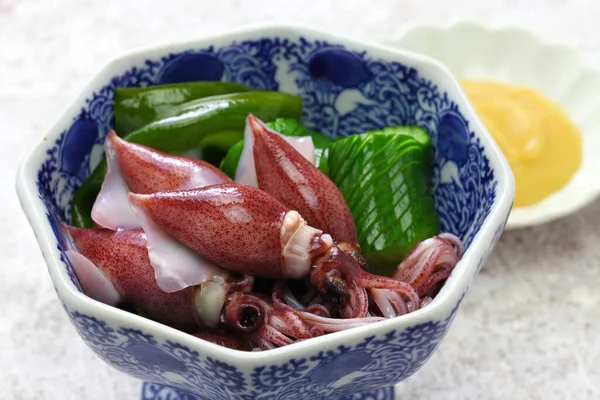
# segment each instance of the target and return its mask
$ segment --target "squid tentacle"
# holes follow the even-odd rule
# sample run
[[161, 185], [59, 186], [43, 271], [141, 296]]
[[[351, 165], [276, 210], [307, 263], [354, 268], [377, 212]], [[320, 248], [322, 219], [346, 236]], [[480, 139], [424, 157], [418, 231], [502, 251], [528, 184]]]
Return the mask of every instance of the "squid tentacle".
[[330, 295], [334, 303], [340, 306], [340, 313], [345, 318], [358, 318], [367, 316], [369, 305], [367, 289], [373, 289], [391, 290], [399, 293], [408, 304], [409, 310], [417, 309], [420, 303], [418, 295], [412, 286], [406, 283], [390, 278], [371, 274], [363, 270], [355, 260], [347, 253], [333, 247], [322, 259], [317, 262], [311, 274], [311, 279], [314, 285], [323, 293]]
[[460, 253], [462, 250], [462, 245], [457, 237], [446, 232], [441, 238], [439, 235], [419, 243], [402, 261], [398, 266], [392, 277], [398, 280], [409, 283], [415, 287], [419, 286], [431, 276], [435, 272], [440, 269], [446, 268], [453, 269], [460, 258]]
[[285, 281], [277, 281], [273, 290], [274, 296], [281, 299], [283, 303], [291, 307], [297, 311], [304, 311], [327, 317], [331, 317], [331, 312], [322, 302], [321, 296], [314, 297], [308, 305], [304, 306], [300, 300], [294, 295]]
[[427, 296], [425, 296], [422, 300], [421, 304], [421, 308], [423, 308], [432, 302], [434, 300], [431, 297]]
[[304, 311], [317, 315], [324, 317], [331, 318], [331, 312], [324, 304], [320, 304], [314, 303], [316, 304], [311, 304], [304, 309]]
[[274, 327], [269, 325], [266, 325], [265, 330], [261, 333], [261, 337], [265, 340], [278, 346], [283, 346], [294, 343], [294, 341], [286, 336], [281, 332]]
[[381, 289], [370, 289], [371, 297], [376, 304], [383, 316], [387, 318], [391, 318], [406, 314], [409, 312], [408, 306], [398, 293], [389, 290]]
[[454, 247], [455, 247], [457, 256], [459, 259], [464, 253], [464, 247], [462, 242], [456, 235], [446, 232], [445, 232], [438, 234], [437, 237], [448, 242], [449, 243]]
[[452, 271], [448, 269], [442, 269], [430, 275], [428, 279], [422, 284], [417, 288], [417, 293], [418, 292], [420, 296], [424, 296], [428, 293], [433, 289], [434, 289], [437, 284], [443, 281], [449, 277]]
[[320, 328], [327, 332], [336, 332], [361, 326], [380, 321], [387, 319], [382, 317], [373, 317], [373, 316], [358, 318], [341, 319], [324, 317], [303, 311], [298, 312], [304, 321]]
[[273, 292], [275, 294], [283, 300], [283, 302], [296, 310], [300, 311], [305, 309], [305, 308], [292, 292], [288, 286], [285, 281], [277, 281], [274, 287]]
[[259, 294], [248, 294], [234, 293], [228, 300], [222, 313], [222, 322], [253, 342], [257, 346], [264, 349], [272, 348], [271, 345], [281, 346], [305, 339], [313, 337], [313, 333], [310, 328], [293, 308], [279, 301], [274, 294], [271, 300]]

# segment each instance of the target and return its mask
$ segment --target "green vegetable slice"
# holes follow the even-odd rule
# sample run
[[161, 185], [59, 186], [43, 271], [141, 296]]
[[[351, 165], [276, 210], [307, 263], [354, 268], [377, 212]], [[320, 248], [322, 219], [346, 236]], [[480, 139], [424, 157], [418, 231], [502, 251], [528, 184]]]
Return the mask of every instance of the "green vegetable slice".
[[201, 155], [198, 157], [218, 167], [226, 155], [229, 149], [232, 147], [243, 138], [243, 132], [239, 131], [224, 131], [211, 134], [209, 135], [202, 140], [199, 145]]
[[329, 149], [327, 175], [339, 188], [346, 200], [356, 223], [358, 237], [363, 256], [367, 259], [372, 270], [375, 274], [390, 276], [402, 259], [417, 243], [438, 233], [440, 229], [439, 217], [436, 211], [432, 193], [431, 142], [429, 135], [418, 127], [393, 127], [378, 131], [370, 131], [360, 135], [353, 135], [332, 144]]
[[[197, 148], [204, 139], [217, 132], [243, 132], [247, 115], [251, 113], [261, 120], [272, 120], [279, 117], [298, 118], [302, 111], [302, 101], [300, 97], [278, 92], [248, 92], [208, 97], [191, 101], [177, 106], [165, 117], [127, 135], [123, 138], [131, 142], [145, 145], [164, 152], [175, 153]], [[103, 160], [76, 192], [73, 199], [71, 212], [72, 224], [78, 227], [92, 227], [91, 210], [96, 197], [100, 189], [107, 170], [106, 161]]]
[[301, 98], [289, 94], [274, 92], [248, 92], [208, 97], [196, 100], [176, 106], [161, 119], [153, 122], [125, 136], [126, 140], [136, 143], [147, 145], [158, 150], [169, 152], [185, 150], [194, 147], [209, 134], [221, 131], [236, 131], [243, 132], [246, 118], [250, 112], [260, 119], [269, 120], [282, 116], [294, 118], [299, 116], [301, 112]]
[[219, 167], [221, 170], [231, 178], [234, 179], [244, 145], [244, 140], [240, 140], [240, 141], [230, 148], [225, 157], [222, 161]]
[[192, 82], [150, 86], [141, 88], [117, 87], [115, 94], [114, 103], [115, 129], [118, 135], [123, 136], [152, 122], [171, 111], [177, 105], [201, 98], [225, 94], [253, 91], [259, 90], [249, 86], [227, 82], [217, 82], [206, 81], [202, 82]]

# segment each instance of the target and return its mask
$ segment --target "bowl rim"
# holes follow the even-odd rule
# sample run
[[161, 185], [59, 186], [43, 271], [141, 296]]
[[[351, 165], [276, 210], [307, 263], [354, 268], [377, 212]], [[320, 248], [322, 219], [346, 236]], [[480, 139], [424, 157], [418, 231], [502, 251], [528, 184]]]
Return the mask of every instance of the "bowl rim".
[[[466, 29], [478, 30], [494, 36], [500, 36], [508, 34], [519, 35], [533, 43], [541, 49], [555, 49], [565, 54], [579, 66], [582, 74], [591, 74], [600, 77], [600, 68], [592, 63], [579, 48], [565, 42], [549, 40], [536, 32], [526, 28], [522, 25], [512, 22], [490, 25], [471, 19], [454, 18], [445, 23], [438, 24], [410, 22], [401, 27], [398, 32], [390, 37], [378, 39], [380, 43], [400, 48], [405, 37], [414, 32], [435, 32], [437, 36]], [[577, 196], [568, 203], [563, 202], [550, 207], [545, 203], [560, 193], [570, 192], [576, 188], [569, 189], [569, 184], [572, 183], [576, 173], [583, 171], [583, 161], [581, 166], [568, 183], [558, 190], [537, 203], [527, 206], [513, 208], [506, 226], [506, 230], [514, 230], [541, 225], [562, 219], [583, 209], [600, 198], [600, 180], [596, 184], [586, 185], [585, 195]]]
[[[477, 264], [486, 257], [493, 243], [493, 228], [501, 223], [511, 206], [514, 193], [514, 179], [507, 162], [489, 133], [477, 116], [457, 80], [443, 64], [427, 56], [381, 44], [355, 39], [296, 23], [266, 23], [249, 25], [239, 28], [179, 41], [159, 43], [131, 50], [115, 57], [97, 69], [90, 79], [64, 109], [55, 122], [42, 138], [29, 150], [20, 163], [16, 176], [16, 188], [21, 205], [33, 230], [55, 288], [64, 307], [88, 314], [101, 316], [112, 325], [136, 327], [152, 334], [155, 338], [168, 339], [199, 351], [205, 357], [225, 358], [231, 363], [253, 365], [258, 362], [274, 361], [273, 357], [289, 359], [305, 357], [308, 349], [330, 347], [353, 339], [376, 335], [430, 321], [442, 320], [448, 316], [468, 289], [477, 272]], [[68, 277], [56, 245], [55, 235], [46, 217], [46, 209], [38, 194], [37, 175], [40, 161], [45, 158], [47, 143], [54, 143], [62, 131], [61, 126], [70, 125], [72, 117], [92, 91], [97, 87], [95, 83], [118, 63], [131, 58], [150, 55], [157, 52], [167, 53], [202, 47], [213, 42], [225, 39], [232, 41], [254, 35], [274, 36], [283, 34], [289, 35], [298, 33], [303, 36], [316, 36], [325, 40], [367, 50], [391, 58], [407, 60], [437, 70], [437, 74], [448, 81], [447, 91], [452, 93], [463, 114], [469, 117], [470, 128], [481, 141], [492, 166], [498, 182], [495, 199], [487, 216], [453, 273], [453, 278], [444, 285], [444, 290], [426, 307], [406, 315], [355, 328], [318, 337], [270, 350], [257, 352], [244, 352], [223, 347], [154, 321], [99, 302], [78, 291]]]

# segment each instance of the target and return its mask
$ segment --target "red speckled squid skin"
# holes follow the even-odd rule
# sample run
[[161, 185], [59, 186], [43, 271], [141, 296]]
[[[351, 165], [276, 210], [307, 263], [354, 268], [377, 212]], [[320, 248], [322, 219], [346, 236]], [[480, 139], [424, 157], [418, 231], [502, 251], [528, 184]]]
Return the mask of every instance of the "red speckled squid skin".
[[225, 173], [205, 161], [164, 153], [145, 146], [128, 142], [120, 138], [113, 131], [108, 134], [107, 139], [114, 150], [124, 179], [132, 192], [145, 194], [168, 190], [187, 189], [232, 181]]
[[195, 189], [156, 193], [149, 195], [138, 195], [130, 194], [130, 200], [143, 208], [155, 223], [178, 240], [229, 271], [265, 278], [283, 278], [282, 263], [281, 230], [283, 218], [288, 209], [268, 194], [251, 186], [236, 184], [221, 184]]
[[253, 153], [259, 189], [267, 192], [287, 206], [299, 212], [305, 219], [309, 225], [330, 234], [335, 241], [358, 243], [355, 225], [352, 215], [342, 194], [334, 183], [283, 139], [270, 131], [259, 121], [253, 115], [249, 115], [248, 120], [254, 135], [254, 144]]
[[173, 293], [165, 293], [157, 286], [154, 271], [151, 265], [146, 246], [146, 237], [142, 229], [135, 229], [115, 231], [106, 229], [92, 228], [79, 228], [67, 226], [68, 231], [78, 251], [98, 267], [107, 277], [126, 301], [133, 303], [143, 313], [154, 320], [179, 329], [186, 330], [197, 327], [192, 305], [193, 287]]

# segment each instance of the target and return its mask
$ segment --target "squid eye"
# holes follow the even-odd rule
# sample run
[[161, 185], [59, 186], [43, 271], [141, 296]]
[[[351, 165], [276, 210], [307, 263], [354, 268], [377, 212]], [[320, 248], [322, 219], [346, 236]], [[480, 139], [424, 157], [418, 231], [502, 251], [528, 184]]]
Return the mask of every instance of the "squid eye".
[[336, 301], [333, 299], [337, 297], [337, 301], [341, 304], [342, 300], [347, 299], [351, 296], [350, 295], [347, 284], [344, 278], [340, 275], [339, 271], [335, 270], [330, 270], [326, 275], [326, 281], [325, 279], [327, 293], [331, 296], [332, 301]]
[[326, 287], [325, 296], [331, 303], [335, 308], [339, 309], [343, 308], [345, 304], [350, 298], [350, 294], [347, 283], [343, 277], [339, 273], [339, 271], [333, 270], [326, 273]]
[[242, 306], [237, 319], [237, 324], [238, 328], [246, 332], [251, 332], [257, 329], [261, 324], [261, 313], [259, 308], [254, 305], [245, 305]]
[[343, 301], [340, 296], [336, 295], [332, 295], [331, 294], [330, 299], [334, 306], [338, 307], [338, 308], [342, 307]]

